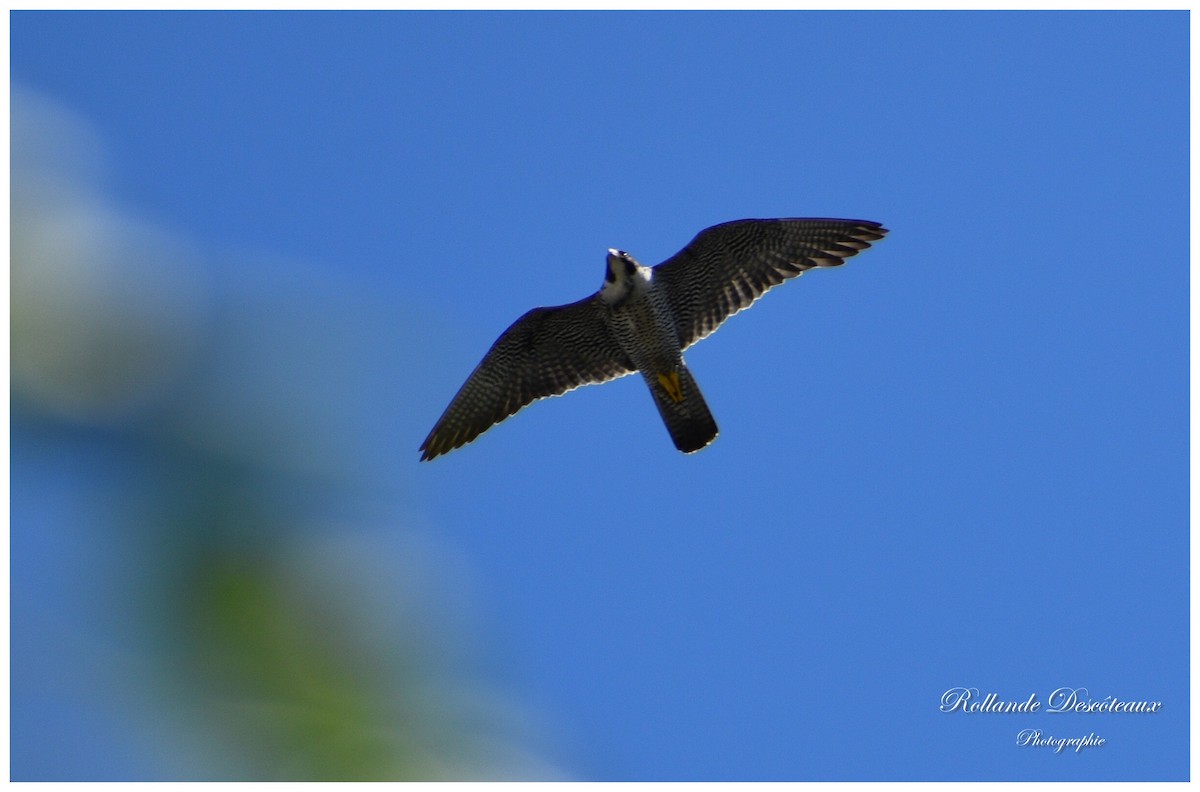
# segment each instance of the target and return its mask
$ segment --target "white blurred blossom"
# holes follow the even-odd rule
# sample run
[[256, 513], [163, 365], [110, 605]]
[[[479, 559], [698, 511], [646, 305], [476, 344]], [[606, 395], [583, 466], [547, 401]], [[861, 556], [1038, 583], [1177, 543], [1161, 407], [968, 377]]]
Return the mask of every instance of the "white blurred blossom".
[[76, 420], [111, 421], [153, 401], [174, 379], [197, 350], [207, 299], [205, 284], [195, 255], [175, 235], [119, 208], [99, 190], [104, 166], [96, 134], [83, 120], [49, 100], [14, 85], [11, 94], [11, 375], [14, 395], [25, 397], [36, 407]]

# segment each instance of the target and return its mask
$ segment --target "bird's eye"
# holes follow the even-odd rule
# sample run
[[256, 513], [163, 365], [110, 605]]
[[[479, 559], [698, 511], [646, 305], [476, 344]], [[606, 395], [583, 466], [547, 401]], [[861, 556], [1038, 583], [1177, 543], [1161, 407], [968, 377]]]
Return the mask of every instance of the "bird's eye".
[[636, 265], [632, 261], [626, 260], [625, 263], [626, 275], [633, 275], [636, 270]]

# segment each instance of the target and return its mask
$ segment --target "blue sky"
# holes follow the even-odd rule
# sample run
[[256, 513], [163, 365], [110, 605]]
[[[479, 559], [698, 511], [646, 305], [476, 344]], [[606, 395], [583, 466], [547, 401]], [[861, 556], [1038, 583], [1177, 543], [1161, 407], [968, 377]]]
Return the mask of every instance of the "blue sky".
[[[78, 394], [25, 358], [15, 328], [12, 456], [13, 778], [205, 778], [213, 747], [177, 739], [177, 755], [136, 738], [151, 720], [122, 696], [73, 695], [96, 678], [89, 647], [144, 655], [118, 595], [96, 621], [96, 592], [112, 594], [132, 568], [112, 548], [89, 502], [121, 503], [138, 469], [129, 426], [161, 425], [163, 392], [187, 407], [182, 435], [228, 449], [255, 435], [272, 454], [270, 483], [321, 548], [333, 529], [355, 537], [332, 585], [346, 577], [387, 580], [372, 608], [386, 612], [415, 545], [450, 559], [416, 601], [457, 615], [417, 620], [420, 635], [449, 623], [461, 672], [521, 712], [521, 753], [550, 775], [585, 780], [1186, 780], [1188, 772], [1188, 17], [1186, 13], [11, 14], [15, 141], [19, 110], [42, 107], [64, 130], [68, 175], [106, 216], [186, 252], [164, 283], [129, 303], [145, 313], [154, 338], [199, 338], [177, 377], [154, 359], [131, 370], [154, 384], [149, 395], [80, 404]], [[704, 226], [743, 217], [834, 216], [883, 222], [892, 235], [841, 269], [811, 273], [778, 289], [686, 355], [722, 431], [713, 446], [689, 457], [674, 451], [644, 386], [636, 377], [535, 404], [452, 455], [419, 465], [417, 446], [490, 344], [522, 312], [595, 292], [603, 279], [605, 249], [622, 248], [646, 264], [673, 254]], [[962, 686], [1020, 701], [1062, 687], [1164, 704], [1157, 714], [939, 713], [945, 690]], [[289, 476], [336, 456], [357, 484], [314, 505]], [[1079, 754], [1016, 746], [1019, 731], [1104, 739]], [[286, 555], [297, 540], [289, 531], [272, 536], [271, 551]]]

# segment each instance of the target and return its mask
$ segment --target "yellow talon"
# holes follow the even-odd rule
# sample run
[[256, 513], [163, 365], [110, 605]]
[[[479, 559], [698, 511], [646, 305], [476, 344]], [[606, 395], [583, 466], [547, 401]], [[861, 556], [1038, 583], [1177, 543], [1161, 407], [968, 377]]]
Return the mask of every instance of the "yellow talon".
[[661, 373], [657, 374], [657, 379], [668, 395], [675, 402], [680, 404], [683, 400], [683, 396], [680, 381], [679, 373], [675, 370], [667, 373]]

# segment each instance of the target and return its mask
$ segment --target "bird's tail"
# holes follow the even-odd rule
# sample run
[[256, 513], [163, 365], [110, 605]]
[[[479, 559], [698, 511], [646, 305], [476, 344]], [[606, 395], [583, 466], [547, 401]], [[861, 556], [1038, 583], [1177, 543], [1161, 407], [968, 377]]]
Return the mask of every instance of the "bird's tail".
[[711, 443], [718, 434], [718, 427], [691, 373], [681, 362], [674, 372], [644, 375], [656, 405], [677, 449], [685, 453], [695, 452]]

